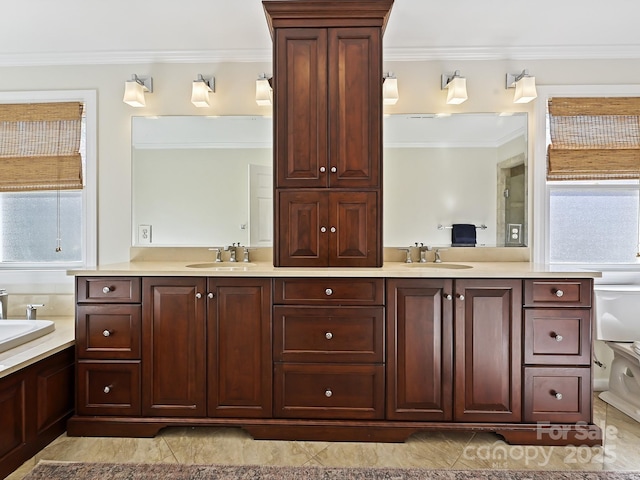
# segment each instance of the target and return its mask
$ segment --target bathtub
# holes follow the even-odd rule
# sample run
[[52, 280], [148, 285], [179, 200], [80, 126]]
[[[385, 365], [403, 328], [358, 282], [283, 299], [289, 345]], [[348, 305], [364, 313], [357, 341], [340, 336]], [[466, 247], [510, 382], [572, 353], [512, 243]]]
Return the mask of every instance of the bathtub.
[[53, 321], [47, 320], [0, 320], [0, 352], [3, 352], [43, 336], [54, 331], [55, 325]]

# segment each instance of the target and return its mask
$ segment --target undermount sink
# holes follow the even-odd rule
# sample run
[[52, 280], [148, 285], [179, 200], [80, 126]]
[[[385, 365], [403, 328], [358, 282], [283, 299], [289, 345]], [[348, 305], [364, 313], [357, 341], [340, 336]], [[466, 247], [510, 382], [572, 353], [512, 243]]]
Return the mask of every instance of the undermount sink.
[[402, 265], [412, 268], [425, 268], [446, 269], [468, 269], [473, 267], [469, 265], [452, 263], [436, 263], [430, 262], [432, 263], [406, 263]]
[[255, 263], [245, 262], [208, 262], [206, 263], [200, 263], [190, 264], [186, 265], [187, 268], [191, 268], [210, 269], [218, 271], [241, 271], [246, 270], [251, 267], [255, 267], [257, 265]]

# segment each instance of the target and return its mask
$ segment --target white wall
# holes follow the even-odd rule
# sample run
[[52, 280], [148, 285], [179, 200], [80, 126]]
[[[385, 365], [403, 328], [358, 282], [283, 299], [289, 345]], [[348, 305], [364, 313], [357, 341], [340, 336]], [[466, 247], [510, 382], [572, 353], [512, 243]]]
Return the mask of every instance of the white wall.
[[[270, 107], [259, 107], [254, 100], [255, 79], [260, 72], [272, 73], [269, 63], [225, 63], [215, 64], [163, 63], [140, 65], [129, 64], [96, 66], [0, 67], [0, 91], [75, 89], [95, 89], [98, 93], [98, 263], [104, 264], [128, 260], [131, 237], [130, 224], [131, 181], [130, 116], [145, 115], [262, 115], [270, 112]], [[640, 82], [640, 64], [628, 60], [518, 61], [459, 61], [385, 62], [384, 71], [393, 71], [398, 76], [400, 99], [396, 105], [384, 107], [387, 113], [416, 113], [515, 111], [533, 113], [533, 104], [516, 105], [512, 103], [513, 91], [504, 89], [505, 73], [516, 73], [527, 67], [539, 84], [554, 85], [605, 84]], [[125, 82], [133, 74], [154, 76], [154, 93], [147, 96], [147, 108], [135, 109], [121, 102]], [[446, 92], [440, 89], [440, 75], [457, 69], [467, 78], [469, 100], [461, 105], [445, 105]], [[216, 76], [216, 91], [210, 108], [198, 109], [189, 102], [191, 83], [198, 73]], [[529, 121], [531, 141], [535, 122], [533, 116]], [[532, 162], [545, 160], [533, 158], [530, 148]]]

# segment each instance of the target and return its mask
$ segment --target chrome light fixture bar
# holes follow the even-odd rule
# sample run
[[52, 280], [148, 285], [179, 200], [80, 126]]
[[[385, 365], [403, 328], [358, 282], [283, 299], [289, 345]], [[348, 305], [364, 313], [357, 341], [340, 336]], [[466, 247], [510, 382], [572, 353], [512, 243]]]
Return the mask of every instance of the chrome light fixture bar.
[[467, 100], [468, 96], [466, 86], [466, 78], [461, 76], [459, 70], [456, 70], [453, 75], [442, 74], [441, 79], [441, 89], [448, 89], [446, 104], [460, 104]]
[[529, 75], [528, 70], [524, 70], [519, 74], [506, 74], [506, 89], [515, 88], [514, 99], [514, 103], [527, 103], [537, 98], [537, 94], [535, 77]]
[[125, 90], [123, 98], [123, 102], [133, 107], [143, 107], [146, 105], [145, 92], [153, 93], [153, 84], [152, 77], [140, 77], [133, 73], [131, 80], [125, 81]]
[[202, 108], [210, 106], [210, 101], [209, 94], [215, 91], [215, 78], [211, 77], [205, 79], [202, 74], [198, 74], [197, 79], [193, 81], [192, 87], [191, 102], [197, 107]]
[[261, 73], [256, 81], [256, 103], [261, 106], [268, 106], [273, 104], [273, 100], [272, 78], [265, 73]]
[[399, 95], [397, 79], [393, 72], [389, 72], [383, 75], [383, 105], [392, 105], [396, 104], [399, 98]]

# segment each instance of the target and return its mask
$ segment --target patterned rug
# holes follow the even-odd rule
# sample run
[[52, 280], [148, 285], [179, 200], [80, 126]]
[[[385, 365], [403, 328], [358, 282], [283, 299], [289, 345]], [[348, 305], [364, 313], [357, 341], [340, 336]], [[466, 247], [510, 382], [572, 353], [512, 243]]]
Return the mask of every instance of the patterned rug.
[[448, 480], [596, 480], [604, 479], [623, 480], [640, 479], [640, 472], [594, 471], [590, 472], [570, 471], [536, 471], [482, 470], [470, 471], [446, 470], [407, 469], [288, 467], [253, 466], [202, 465], [72, 463], [41, 462], [22, 480], [58, 480], [75, 479], [98, 480], [136, 480], [147, 479], [170, 480], [350, 480], [420, 480], [425, 479]]

